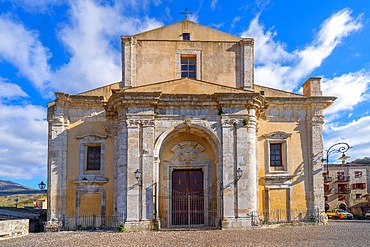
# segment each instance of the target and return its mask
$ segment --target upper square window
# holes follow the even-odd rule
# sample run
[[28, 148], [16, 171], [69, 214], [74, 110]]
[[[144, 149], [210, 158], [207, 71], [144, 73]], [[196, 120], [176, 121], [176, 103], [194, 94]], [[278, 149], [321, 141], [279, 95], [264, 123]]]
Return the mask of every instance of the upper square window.
[[190, 40], [190, 33], [184, 33], [182, 34], [183, 40]]
[[181, 55], [181, 78], [186, 78], [186, 77], [194, 79], [196, 79], [196, 56], [194, 55]]

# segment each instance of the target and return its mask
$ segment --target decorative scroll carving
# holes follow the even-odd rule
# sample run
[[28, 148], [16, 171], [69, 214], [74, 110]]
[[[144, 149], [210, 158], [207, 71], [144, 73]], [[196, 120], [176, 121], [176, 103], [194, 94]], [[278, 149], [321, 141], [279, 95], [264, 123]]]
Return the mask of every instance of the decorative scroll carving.
[[271, 139], [286, 139], [288, 138], [293, 134], [280, 131], [275, 131], [277, 132], [271, 132], [273, 133], [262, 135], [266, 138]]
[[229, 127], [233, 126], [238, 125], [238, 120], [236, 119], [223, 119], [222, 121], [222, 125], [228, 127]]
[[126, 120], [126, 123], [127, 127], [138, 127], [140, 125], [141, 121], [139, 120], [133, 119], [129, 119], [131, 120]]
[[154, 127], [155, 125], [155, 121], [153, 120], [142, 120], [141, 122], [144, 128], [145, 127]]
[[203, 156], [200, 154], [205, 150], [203, 146], [198, 143], [190, 141], [185, 141], [176, 145], [171, 149], [175, 154], [172, 159], [174, 162], [177, 158], [179, 162], [183, 162], [187, 163], [200, 161], [204, 160]]
[[181, 154], [180, 152], [179, 159], [180, 160], [178, 161], [183, 162], [187, 163], [196, 161], [198, 157], [197, 154], [192, 151], [188, 150], [183, 150]]

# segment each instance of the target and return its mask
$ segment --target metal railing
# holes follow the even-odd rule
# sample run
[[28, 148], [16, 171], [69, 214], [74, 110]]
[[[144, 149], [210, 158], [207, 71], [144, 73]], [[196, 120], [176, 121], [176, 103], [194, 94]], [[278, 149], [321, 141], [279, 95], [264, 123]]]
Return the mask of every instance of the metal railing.
[[308, 209], [302, 209], [299, 208], [295, 209], [278, 209], [270, 210], [256, 211], [251, 213], [250, 215], [252, 218], [252, 226], [263, 225], [269, 225], [285, 223], [309, 222], [314, 223], [319, 223], [323, 215], [318, 208], [310, 210]]
[[56, 219], [49, 222], [45, 222], [45, 226], [51, 230], [95, 230], [97, 229], [112, 230], [116, 229], [123, 221], [123, 216], [93, 215], [84, 215], [77, 217], [70, 217], [63, 215]]

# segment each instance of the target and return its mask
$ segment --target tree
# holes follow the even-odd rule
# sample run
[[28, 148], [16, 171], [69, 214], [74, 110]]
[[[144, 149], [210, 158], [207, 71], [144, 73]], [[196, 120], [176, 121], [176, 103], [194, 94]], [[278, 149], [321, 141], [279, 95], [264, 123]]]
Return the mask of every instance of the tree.
[[352, 164], [370, 164], [370, 157], [365, 157], [363, 158], [357, 159], [353, 161], [349, 162]]

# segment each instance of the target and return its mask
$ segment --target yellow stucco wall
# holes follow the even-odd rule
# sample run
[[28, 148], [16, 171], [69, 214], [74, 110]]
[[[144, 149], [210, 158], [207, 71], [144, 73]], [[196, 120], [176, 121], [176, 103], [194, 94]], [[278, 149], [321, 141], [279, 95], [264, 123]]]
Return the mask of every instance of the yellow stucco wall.
[[[292, 135], [288, 138], [287, 155], [288, 170], [290, 174], [296, 176], [291, 180], [292, 186], [292, 208], [296, 209], [301, 208], [307, 208], [305, 193], [304, 162], [305, 158], [303, 154], [304, 150], [307, 150], [306, 137], [306, 130], [305, 123], [299, 122], [275, 122], [267, 121], [263, 119], [259, 119], [258, 122], [258, 183], [259, 206], [260, 210], [265, 210], [265, 196], [264, 194], [266, 169], [269, 165], [268, 162], [267, 143], [266, 138], [262, 135], [278, 131], [285, 132]], [[281, 203], [279, 199], [276, 204], [270, 204], [271, 207], [278, 208], [278, 207], [285, 208], [287, 204]], [[270, 202], [274, 203], [275, 199], [270, 195]], [[286, 193], [284, 189], [281, 193]], [[275, 191], [274, 194], [279, 193]]]
[[201, 51], [201, 63], [199, 67], [201, 70], [201, 80], [216, 83], [223, 85], [236, 87], [236, 61], [237, 43], [233, 42], [201, 42], [163, 41], [138, 41], [136, 60], [136, 86], [145, 85], [153, 83], [176, 79], [176, 68], [177, 58], [176, 54], [177, 50]]
[[[79, 166], [80, 140], [76, 138], [76, 136], [88, 133], [95, 133], [104, 135], [105, 133], [103, 124], [105, 123], [92, 121], [86, 122], [82, 121], [78, 121], [70, 124], [68, 136], [68, 146], [67, 169], [67, 187], [66, 210], [67, 216], [73, 216], [77, 214], [76, 201], [76, 190], [79, 185], [75, 181], [79, 176]], [[114, 187], [114, 147], [113, 138], [107, 138], [105, 141], [105, 150], [104, 173], [103, 177], [109, 179], [104, 185], [106, 191], [106, 215], [113, 215]], [[94, 211], [96, 206], [94, 202], [94, 204], [85, 205], [83, 210], [87, 212]], [[88, 193], [93, 193], [93, 190]], [[102, 202], [99, 199], [99, 204]], [[89, 172], [94, 173], [95, 171]], [[82, 206], [83, 203], [79, 204]], [[80, 213], [82, 216], [82, 211]]]

